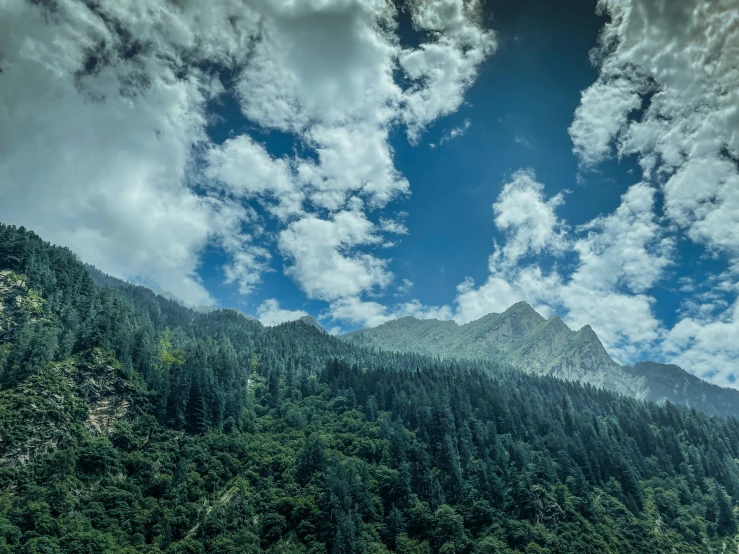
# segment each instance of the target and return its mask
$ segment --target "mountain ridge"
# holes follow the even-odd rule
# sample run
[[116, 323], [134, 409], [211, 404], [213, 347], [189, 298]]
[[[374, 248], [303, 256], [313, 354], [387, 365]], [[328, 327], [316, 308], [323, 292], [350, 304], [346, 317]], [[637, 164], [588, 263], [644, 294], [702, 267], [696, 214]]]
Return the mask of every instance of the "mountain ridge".
[[578, 330], [571, 330], [557, 315], [546, 319], [524, 301], [519, 301], [503, 312], [487, 314], [478, 319], [461, 325], [451, 320], [421, 319], [409, 316], [389, 321], [373, 328], [356, 330], [339, 336], [342, 340], [392, 351], [420, 353], [442, 357], [491, 359], [506, 363], [526, 373], [551, 376], [604, 388], [640, 399], [661, 403], [668, 402], [695, 408], [713, 415], [739, 417], [739, 391], [714, 385], [675, 365], [641, 361], [633, 366], [622, 366], [611, 358], [591, 325], [587, 324]]
[[[32, 232], [0, 225], [0, 552], [75, 552], [171, 554], [243, 552], [273, 554], [423, 554], [655, 552], [711, 553], [736, 549], [739, 478], [739, 420], [715, 419], [697, 411], [643, 402], [594, 387], [526, 373], [492, 360], [450, 360], [361, 348], [316, 329], [308, 320], [266, 327], [233, 309], [198, 313], [143, 287], [108, 279], [113, 288], [99, 287], [70, 251], [43, 243]], [[543, 344], [544, 352], [562, 350], [554, 339], [568, 339], [582, 356], [603, 354], [590, 329], [566, 330], [557, 319], [542, 321], [523, 307], [503, 318], [493, 315], [465, 329], [473, 337], [509, 337], [508, 354], [524, 350], [534, 359], [541, 355], [531, 345]], [[454, 334], [455, 323], [421, 322], [426, 338]], [[655, 364], [637, 370], [674, 374]], [[411, 319], [394, 326], [418, 326]]]

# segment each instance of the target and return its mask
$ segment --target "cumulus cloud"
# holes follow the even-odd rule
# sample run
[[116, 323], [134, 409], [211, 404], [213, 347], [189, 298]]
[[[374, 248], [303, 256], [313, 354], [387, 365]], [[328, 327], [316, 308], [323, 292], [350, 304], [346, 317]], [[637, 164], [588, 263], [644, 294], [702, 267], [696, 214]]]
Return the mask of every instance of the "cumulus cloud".
[[448, 306], [429, 306], [422, 304], [419, 300], [414, 300], [391, 307], [377, 302], [363, 300], [356, 297], [348, 297], [333, 302], [330, 307], [331, 316], [335, 319], [362, 326], [373, 327], [394, 319], [406, 316], [411, 316], [421, 319], [432, 319], [447, 320], [452, 318], [452, 309]]
[[257, 315], [262, 324], [268, 326], [274, 326], [289, 321], [293, 321], [309, 314], [302, 310], [291, 310], [280, 308], [279, 303], [276, 299], [266, 299], [257, 309]]
[[[397, 6], [386, 0], [164, 2], [60, 0], [52, 4], [11, 0], [0, 7], [0, 193], [0, 219], [32, 228], [48, 239], [70, 246], [84, 259], [115, 275], [165, 289], [196, 305], [214, 302], [197, 275], [203, 249], [214, 245], [228, 256], [223, 276], [245, 294], [252, 292], [272, 263], [275, 243], [290, 261], [290, 272], [307, 294], [330, 301], [384, 288], [392, 279], [384, 259], [364, 250], [381, 247], [366, 215], [409, 193], [410, 185], [395, 167], [389, 134], [404, 124], [411, 140], [418, 141], [424, 127], [438, 117], [458, 109], [482, 62], [494, 49], [493, 33], [481, 27], [478, 4], [456, 0], [409, 2], [407, 8], [424, 39], [417, 48], [404, 48], [397, 35]], [[244, 116], [255, 126], [289, 133], [299, 146], [292, 155], [276, 157], [247, 133], [236, 134], [221, 144], [213, 144], [206, 131], [214, 101], [227, 94], [235, 98]], [[309, 244], [335, 230], [346, 233], [329, 245]], [[403, 233], [403, 223], [382, 223], [383, 232]], [[357, 280], [330, 293], [340, 277]], [[316, 259], [307, 262], [303, 252], [316, 253]], [[350, 218], [365, 231], [348, 228]], [[265, 225], [276, 226], [276, 231], [264, 232]]]
[[493, 205], [496, 226], [508, 236], [504, 247], [496, 251], [494, 263], [500, 262], [512, 266], [527, 254], [537, 254], [546, 248], [555, 253], [564, 249], [563, 224], [556, 218], [555, 209], [563, 203], [563, 194], [559, 193], [548, 200], [543, 200], [544, 185], [536, 181], [533, 170], [527, 169], [515, 172], [510, 182], [505, 184], [497, 200]]
[[739, 334], [739, 301], [735, 301], [733, 305], [715, 315], [706, 314], [683, 318], [669, 331], [663, 345], [664, 354], [677, 364], [690, 370], [696, 374], [720, 385], [736, 387], [737, 360], [739, 359], [739, 346], [736, 339]]
[[417, 142], [426, 125], [439, 117], [456, 111], [462, 103], [464, 93], [475, 80], [480, 65], [496, 47], [495, 36], [491, 31], [484, 29], [480, 23], [480, 2], [476, 0], [469, 1], [455, 0], [413, 0], [410, 4], [413, 24], [416, 29], [430, 34], [435, 40], [422, 44], [419, 48], [402, 52], [398, 59], [405, 73], [415, 84], [402, 95], [405, 107], [401, 116], [408, 125], [408, 137], [413, 142]]
[[[696, 243], [704, 246], [712, 255], [721, 256], [733, 265], [739, 254], [739, 76], [736, 57], [739, 46], [739, 14], [733, 1], [700, 2], [696, 0], [667, 3], [650, 0], [601, 0], [598, 7], [611, 17], [603, 29], [599, 47], [592, 52], [592, 59], [600, 71], [599, 79], [584, 92], [570, 130], [575, 152], [585, 166], [592, 167], [614, 152], [619, 156], [636, 155], [645, 180], [660, 190], [666, 217]], [[698, 373], [715, 375], [714, 380], [726, 384], [739, 355], [722, 337], [734, 330], [735, 310], [733, 306], [720, 310], [705, 298], [686, 299], [683, 311], [685, 316], [668, 334], [664, 346], [664, 355]], [[655, 276], [646, 271], [631, 290], [646, 289]], [[705, 281], [727, 282], [707, 275]], [[702, 303], [700, 311], [693, 308]]]
[[280, 234], [278, 243], [281, 253], [293, 263], [285, 271], [294, 278], [308, 297], [328, 301], [357, 296], [376, 287], [383, 288], [391, 282], [392, 276], [386, 268], [386, 261], [368, 253], [353, 252], [354, 247], [377, 244], [381, 240], [375, 233], [374, 225], [360, 212], [341, 211], [327, 220], [310, 216], [293, 223]]
[[223, 190], [236, 198], [257, 199], [263, 202], [268, 210], [281, 219], [286, 219], [290, 216], [302, 213], [303, 192], [294, 185], [295, 174], [292, 161], [288, 159], [274, 159], [265, 148], [247, 135], [241, 135], [235, 138], [226, 140], [223, 144], [215, 146], [207, 152], [205, 175], [221, 186]]
[[[645, 177], [661, 185], [667, 216], [686, 229], [692, 239], [714, 249], [736, 253], [739, 249], [739, 236], [733, 224], [739, 215], [739, 107], [739, 72], [735, 60], [739, 44], [739, 15], [733, 2], [726, 0], [707, 3], [694, 1], [665, 4], [651, 0], [601, 0], [598, 6], [612, 17], [603, 30], [600, 47], [592, 54], [600, 69], [599, 80], [585, 91], [570, 131], [577, 153], [585, 164], [597, 163], [614, 147], [620, 156], [637, 154]], [[629, 113], [646, 103], [639, 117], [629, 117]]]
[[[177, 78], [172, 61], [161, 59], [159, 50], [126, 45], [126, 38], [112, 30], [98, 15], [79, 2], [59, 2], [50, 16], [38, 4], [11, 1], [3, 4], [0, 26], [0, 50], [3, 54], [0, 92], [0, 187], [3, 199], [0, 205], [0, 217], [7, 222], [28, 226], [47, 238], [72, 247], [86, 260], [111, 274], [150, 283], [196, 304], [213, 301], [197, 277], [198, 252], [216, 235], [225, 231], [218, 222], [219, 207], [207, 198], [196, 196], [184, 183], [193, 148], [205, 142], [203, 106], [215, 86], [208, 77], [194, 70], [184, 78]], [[119, 54], [129, 46], [134, 50], [126, 56]], [[151, 32], [142, 22], [145, 36]]]

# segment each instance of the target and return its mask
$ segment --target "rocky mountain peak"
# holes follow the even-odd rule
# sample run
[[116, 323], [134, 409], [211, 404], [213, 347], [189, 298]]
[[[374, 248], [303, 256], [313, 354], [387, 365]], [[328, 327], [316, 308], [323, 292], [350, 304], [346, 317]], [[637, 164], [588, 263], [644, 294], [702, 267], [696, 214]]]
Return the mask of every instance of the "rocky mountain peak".
[[309, 315], [306, 315], [301, 317], [296, 321], [299, 321], [307, 325], [312, 326], [317, 328], [323, 332], [327, 332], [326, 331], [313, 317]]

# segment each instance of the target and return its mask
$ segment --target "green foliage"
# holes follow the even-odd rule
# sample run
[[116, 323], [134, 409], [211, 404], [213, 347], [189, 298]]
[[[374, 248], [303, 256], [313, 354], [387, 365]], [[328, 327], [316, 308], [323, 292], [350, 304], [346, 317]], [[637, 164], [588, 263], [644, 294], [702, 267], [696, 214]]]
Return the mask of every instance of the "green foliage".
[[232, 310], [197, 313], [142, 288], [128, 285], [81, 265], [68, 250], [52, 247], [28, 231], [0, 225], [0, 271], [4, 271], [0, 336], [0, 553], [149, 553], [442, 554], [726, 552], [738, 549], [736, 511], [739, 490], [739, 421], [708, 417], [696, 411], [641, 402], [592, 388], [525, 374], [491, 362], [441, 360], [418, 355], [385, 353], [343, 342], [302, 321], [268, 329]]

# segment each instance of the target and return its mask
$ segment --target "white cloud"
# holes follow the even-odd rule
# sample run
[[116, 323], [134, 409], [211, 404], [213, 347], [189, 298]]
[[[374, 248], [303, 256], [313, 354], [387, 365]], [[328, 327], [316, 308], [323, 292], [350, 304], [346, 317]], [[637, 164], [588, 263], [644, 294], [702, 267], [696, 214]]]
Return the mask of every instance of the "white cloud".
[[[383, 259], [358, 249], [382, 246], [371, 233], [362, 238], [351, 231], [329, 247], [308, 244], [356, 212], [356, 222], [367, 218], [361, 212], [377, 209], [409, 193], [409, 183], [395, 167], [388, 136], [403, 123], [415, 142], [426, 124], [458, 109], [481, 64], [494, 48], [492, 34], [481, 27], [474, 1], [410, 2], [409, 7], [416, 27], [427, 34], [418, 50], [404, 49], [397, 35], [397, 8], [387, 0], [350, 0], [177, 2], [126, 0], [96, 2], [94, 9], [76, 0], [61, 0], [53, 5], [10, 0], [0, 6], [0, 113], [3, 123], [0, 133], [0, 219], [29, 227], [52, 241], [70, 246], [84, 259], [112, 274], [167, 290], [195, 305], [213, 301], [196, 274], [205, 246], [217, 245], [230, 257], [224, 266], [225, 278], [248, 295], [269, 268], [274, 236], [294, 263], [290, 272], [311, 295], [330, 300], [385, 287], [392, 278]], [[211, 144], [206, 133], [212, 102], [224, 94], [232, 94], [251, 123], [291, 133], [300, 144], [292, 156], [275, 157], [247, 134], [235, 135], [220, 145]], [[250, 206], [260, 202], [278, 233], [264, 233], [264, 223]], [[349, 286], [334, 286], [341, 277], [358, 279]], [[320, 256], [307, 263], [300, 251], [312, 251]], [[234, 86], [217, 76], [234, 73]], [[402, 223], [398, 223], [384, 231], [402, 233]], [[315, 284], [313, 278], [327, 278], [326, 284]]]
[[[576, 152], [586, 167], [600, 162], [615, 149], [619, 156], [637, 155], [645, 179], [658, 187], [663, 197], [664, 215], [695, 242], [704, 245], [713, 256], [721, 255], [733, 266], [739, 252], [739, 123], [739, 69], [736, 65], [736, 53], [739, 49], [739, 11], [731, 0], [708, 2], [690, 1], [666, 3], [653, 0], [600, 0], [599, 7], [611, 16], [603, 31], [600, 47], [593, 52], [593, 59], [600, 69], [599, 79], [584, 92], [570, 131]], [[730, 346], [729, 334], [736, 331], [735, 307], [728, 307], [722, 293], [735, 278], [717, 279], [705, 274], [700, 281], [719, 283], [714, 290], [685, 298], [681, 320], [665, 335], [664, 356], [699, 374], [717, 374], [713, 379], [725, 385], [739, 358], [739, 350]], [[632, 257], [631, 262], [648, 269], [634, 281], [619, 273], [633, 291], [646, 291], [665, 266], [658, 255], [653, 273], [647, 265]], [[656, 323], [650, 319], [646, 336], [655, 336]], [[645, 298], [638, 313], [648, 314]], [[638, 316], [634, 322], [644, 323]]]
[[388, 309], [385, 305], [372, 301], [367, 301], [360, 299], [357, 295], [345, 298], [338, 299], [330, 304], [330, 315], [333, 319], [364, 327], [373, 327], [384, 323], [393, 318], [388, 315]]
[[[448, 131], [444, 133], [440, 139], [438, 144], [440, 146], [460, 136], [464, 135], [471, 125], [471, 121], [469, 119], [465, 119], [462, 125], [455, 127]], [[433, 143], [429, 145], [434, 149], [437, 145]]]
[[413, 287], [414, 283], [410, 280], [406, 278], [402, 279], [402, 283], [398, 288], [398, 295], [404, 295], [409, 293]]
[[386, 233], [393, 234], [404, 235], [409, 233], [408, 229], [403, 222], [397, 219], [390, 219], [380, 218], [379, 227], [381, 231]]
[[546, 317], [553, 314], [552, 304], [556, 304], [557, 294], [561, 285], [561, 277], [555, 273], [546, 274], [537, 266], [520, 268], [513, 268], [502, 272], [494, 271], [483, 284], [476, 288], [473, 280], [469, 277], [457, 287], [456, 308], [453, 318], [460, 323], [466, 323], [480, 318], [489, 313], [500, 313], [517, 302], [525, 299], [537, 311]]
[[635, 361], [639, 354], [654, 348], [662, 333], [661, 325], [652, 312], [653, 298], [646, 294], [663, 276], [665, 268], [671, 264], [673, 243], [655, 221], [654, 210], [654, 190], [642, 182], [629, 188], [616, 211], [608, 216], [597, 218], [579, 230], [588, 234], [574, 241], [573, 246], [579, 257], [579, 264], [560, 294], [562, 304], [568, 311], [568, 321], [578, 328], [590, 323], [619, 361]]
[[280, 308], [279, 303], [276, 299], [266, 299], [257, 309], [257, 315], [262, 324], [268, 326], [274, 326], [289, 321], [293, 321], [309, 314], [302, 310], [289, 310]]
[[[739, 252], [739, 233], [732, 224], [739, 218], [739, 97], [739, 70], [735, 61], [739, 43], [739, 12], [733, 2], [726, 0], [706, 3], [695, 0], [664, 5], [653, 0], [600, 0], [600, 8], [609, 12], [612, 21], [604, 27], [600, 48], [593, 56], [600, 66], [600, 76], [597, 82], [584, 92], [571, 129], [576, 152], [587, 165], [597, 162], [615, 145], [620, 155], [637, 154], [646, 177], [662, 185], [666, 214], [685, 229], [693, 240], [722, 251]], [[639, 106], [648, 94], [649, 102], [639, 119], [627, 117], [629, 111]]]
[[665, 268], [671, 263], [670, 257], [673, 244], [671, 239], [662, 237], [663, 232], [657, 223], [653, 212], [654, 206], [655, 190], [643, 182], [630, 187], [621, 199], [621, 203], [614, 213], [604, 217], [599, 217], [582, 226], [579, 231], [587, 232], [586, 236], [576, 241], [574, 247], [580, 257], [580, 265], [572, 280], [603, 289], [613, 289], [621, 287], [635, 293], [641, 293], [650, 289], [661, 277]]
[[376, 287], [383, 288], [391, 282], [392, 276], [387, 270], [385, 261], [370, 254], [353, 251], [355, 247], [376, 244], [381, 240], [375, 233], [374, 225], [360, 212], [341, 211], [327, 221], [311, 215], [293, 223], [281, 233], [278, 242], [280, 250], [293, 263], [286, 270], [299, 284], [308, 297], [328, 301], [357, 296]]
[[737, 387], [737, 360], [739, 360], [739, 344], [736, 339], [739, 334], [739, 300], [735, 300], [734, 304], [718, 313], [699, 313], [692, 317], [684, 317], [669, 331], [663, 345], [663, 353], [673, 362], [719, 385]]
[[344, 126], [315, 126], [305, 134], [306, 139], [315, 149], [318, 155], [318, 162], [303, 160], [298, 167], [298, 173], [301, 180], [309, 186], [309, 198], [316, 206], [330, 210], [339, 210], [356, 191], [368, 198], [370, 204], [375, 207], [382, 207], [396, 197], [409, 194], [409, 183], [393, 166], [392, 151], [388, 143], [389, 128], [376, 126], [371, 124], [352, 124]]
[[207, 151], [207, 166], [204, 174], [216, 182], [223, 183], [224, 190], [238, 198], [257, 198], [266, 201], [269, 210], [282, 219], [302, 212], [303, 192], [295, 186], [295, 176], [291, 161], [287, 159], [273, 159], [264, 147], [247, 135], [241, 135]]
[[480, 65], [496, 47], [495, 35], [480, 24], [480, 2], [476, 0], [415, 0], [410, 2], [412, 20], [415, 28], [431, 34], [436, 40], [422, 44], [419, 48], [401, 53], [399, 62], [406, 75], [415, 83], [403, 96], [405, 107], [402, 117], [408, 125], [408, 135], [411, 142], [416, 142], [426, 125], [439, 117], [456, 111], [462, 103], [464, 93], [475, 80]]
[[538, 254], [545, 248], [556, 253], [564, 248], [563, 229], [555, 214], [556, 208], [563, 203], [563, 194], [559, 193], [545, 202], [543, 196], [544, 185], [536, 181], [533, 170], [528, 169], [515, 172], [510, 182], [505, 184], [497, 200], [493, 205], [496, 227], [508, 234], [505, 246], [496, 252], [496, 260], [508, 265], [515, 265], [520, 259], [528, 254]]
[[555, 211], [564, 201], [561, 193], [549, 199], [545, 198], [543, 184], [537, 181], [532, 169], [524, 169], [514, 173], [509, 182], [505, 183], [496, 201], [492, 206], [496, 227], [505, 233], [506, 238], [503, 246], [497, 245], [488, 262], [490, 274], [485, 283], [476, 288], [473, 279], [468, 278], [457, 287], [455, 319], [461, 323], [472, 321], [492, 312], [500, 313], [523, 298], [545, 316], [550, 314], [557, 302], [557, 293], [562, 286], [562, 278], [555, 272], [545, 274], [536, 262], [526, 263], [522, 261], [528, 256], [546, 253], [560, 254], [570, 247], [566, 237], [566, 226], [557, 216]]
[[[213, 87], [208, 77], [193, 70], [186, 79], [177, 78], [169, 62], [160, 58], [158, 50], [142, 51], [128, 59], [118, 56], [116, 48], [123, 48], [123, 39], [82, 4], [60, 1], [53, 17], [45, 15], [40, 5], [13, 1], [4, 3], [0, 20], [0, 49], [3, 53], [0, 93], [0, 188], [3, 200], [0, 204], [0, 219], [32, 228], [45, 238], [73, 247], [82, 258], [111, 274], [155, 285], [197, 305], [213, 301], [197, 277], [198, 253], [219, 230], [215, 205], [183, 185], [193, 147], [205, 142], [203, 106]], [[95, 51], [99, 65], [93, 74], [84, 74], [83, 67]]]
[[346, 297], [331, 303], [330, 308], [331, 318], [366, 327], [373, 327], [394, 319], [406, 316], [411, 316], [421, 319], [434, 319], [447, 320], [452, 318], [452, 309], [448, 306], [428, 306], [415, 299], [409, 302], [399, 304], [391, 308], [383, 304], [372, 301], [364, 301], [357, 297]]
[[641, 82], [635, 82], [627, 78], [603, 76], [598, 81], [582, 93], [581, 103], [576, 110], [574, 120], [569, 130], [574, 146], [574, 152], [578, 155], [585, 166], [593, 166], [608, 158], [613, 152], [612, 142], [627, 121], [630, 113], [642, 106], [640, 91], [645, 88]]

